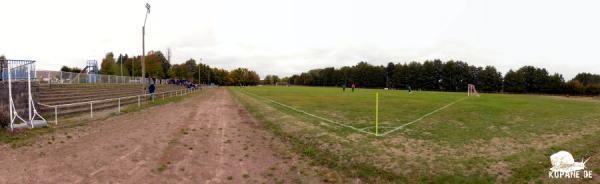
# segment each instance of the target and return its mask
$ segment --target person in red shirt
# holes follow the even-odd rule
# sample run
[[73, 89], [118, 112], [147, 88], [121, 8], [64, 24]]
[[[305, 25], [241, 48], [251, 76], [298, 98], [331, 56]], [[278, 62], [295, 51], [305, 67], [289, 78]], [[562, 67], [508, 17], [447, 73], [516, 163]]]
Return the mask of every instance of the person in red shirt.
[[356, 87], [357, 86], [353, 83], [351, 86], [352, 90], [353, 93], [354, 91]]

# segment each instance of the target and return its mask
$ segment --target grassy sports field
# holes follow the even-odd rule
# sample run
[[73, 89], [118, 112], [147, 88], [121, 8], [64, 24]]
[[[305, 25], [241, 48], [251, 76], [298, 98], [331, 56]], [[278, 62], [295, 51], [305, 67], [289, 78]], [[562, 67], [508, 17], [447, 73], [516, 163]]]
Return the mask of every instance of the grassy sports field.
[[[354, 92], [347, 88], [344, 93], [341, 88], [260, 86], [244, 88], [230, 88], [238, 98], [258, 120], [263, 122], [272, 130], [298, 144], [298, 150], [319, 163], [330, 165], [340, 171], [340, 178], [356, 177], [369, 181], [381, 182], [416, 181], [439, 182], [447, 181], [484, 183], [489, 182], [545, 182], [550, 166], [549, 156], [559, 150], [569, 150], [578, 159], [582, 157], [592, 157], [586, 166], [598, 174], [600, 158], [596, 155], [600, 150], [592, 149], [600, 143], [600, 102], [593, 99], [531, 95], [483, 94], [479, 97], [467, 97], [467, 93], [437, 92], [412, 92], [393, 90], [359, 89]], [[375, 136], [375, 120], [376, 92], [379, 97], [378, 136]]]

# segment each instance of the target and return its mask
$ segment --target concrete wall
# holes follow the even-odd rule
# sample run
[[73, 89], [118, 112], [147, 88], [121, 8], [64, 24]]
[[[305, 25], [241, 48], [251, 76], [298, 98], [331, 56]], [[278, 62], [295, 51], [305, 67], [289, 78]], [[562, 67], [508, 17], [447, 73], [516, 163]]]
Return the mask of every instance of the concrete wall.
[[[16, 108], [22, 118], [27, 119], [28, 117], [28, 89], [26, 81], [14, 81], [12, 84], [12, 91], [13, 99]], [[0, 126], [7, 126], [9, 122], [9, 116], [8, 83], [5, 81], [0, 81]], [[37, 83], [31, 82], [31, 89], [34, 101], [37, 102], [38, 87]], [[37, 103], [35, 107], [39, 109]]]

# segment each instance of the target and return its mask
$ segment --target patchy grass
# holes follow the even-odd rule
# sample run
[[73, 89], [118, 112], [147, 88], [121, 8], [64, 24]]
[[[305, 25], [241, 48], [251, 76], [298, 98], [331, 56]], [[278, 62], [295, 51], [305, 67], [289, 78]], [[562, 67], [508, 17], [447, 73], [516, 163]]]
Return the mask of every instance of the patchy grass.
[[0, 142], [5, 144], [9, 144], [11, 148], [16, 148], [24, 146], [29, 146], [33, 145], [34, 141], [32, 141], [33, 139], [34, 138], [47, 133], [51, 133], [55, 131], [55, 129], [47, 127], [42, 127], [44, 128], [28, 129], [20, 130], [16, 130], [12, 132], [8, 129], [6, 129], [0, 130]]
[[161, 173], [167, 169], [168, 169], [168, 165], [166, 164], [162, 164], [158, 169], [157, 167], [157, 171], [160, 173]]
[[122, 108], [122, 113], [134, 112], [137, 111], [151, 107], [158, 106], [171, 103], [176, 103], [181, 101], [191, 96], [192, 95], [197, 95], [202, 93], [202, 91], [197, 91], [190, 94], [185, 95], [181, 96], [177, 96], [166, 98], [163, 101], [162, 99], [157, 97], [154, 101], [148, 101], [144, 103], [142, 103], [138, 108], [137, 104], [131, 105], [123, 109]]
[[[593, 156], [586, 166], [591, 170], [600, 170], [600, 154], [600, 105], [596, 102], [532, 95], [482, 94], [481, 98], [473, 97], [465, 98], [466, 93], [428, 92], [416, 92], [410, 95], [403, 91], [391, 91], [371, 89], [361, 89], [354, 93], [335, 88], [303, 87], [251, 87], [247, 88], [230, 88], [237, 100], [241, 102], [252, 115], [268, 129], [293, 146], [295, 151], [309, 158], [312, 163], [326, 166], [340, 172], [347, 182], [356, 177], [369, 183], [502, 183], [554, 182], [546, 177], [550, 167], [549, 156], [559, 150], [569, 150], [577, 159]], [[457, 99], [464, 99], [401, 130], [382, 137], [377, 137], [326, 122], [271, 102], [261, 97], [265, 97], [309, 113], [359, 128], [369, 127], [374, 124], [375, 92], [380, 98], [380, 126], [396, 127], [416, 119]], [[383, 128], [380, 132], [390, 130]]]

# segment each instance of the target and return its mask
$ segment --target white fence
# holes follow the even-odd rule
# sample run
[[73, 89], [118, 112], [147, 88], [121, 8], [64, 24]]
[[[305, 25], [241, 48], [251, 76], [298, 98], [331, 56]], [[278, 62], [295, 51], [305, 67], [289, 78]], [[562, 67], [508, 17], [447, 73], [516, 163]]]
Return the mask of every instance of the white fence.
[[[138, 76], [127, 76], [109, 75], [95, 74], [79, 73], [56, 71], [36, 71], [36, 75], [35, 77], [39, 83], [58, 84], [74, 84], [95, 83], [118, 84], [133, 84], [142, 82], [142, 78]], [[169, 79], [156, 79], [156, 84], [166, 84]]]
[[[137, 99], [137, 103], [138, 107], [142, 105], [142, 101], [150, 101], [146, 99], [152, 95], [150, 94], [143, 94], [141, 95], [137, 95], [129, 96], [114, 98], [81, 102], [67, 104], [53, 105], [49, 105], [38, 103], [40, 105], [45, 107], [54, 109], [54, 121], [55, 125], [58, 125], [58, 113], [59, 108], [66, 107], [78, 106], [89, 105], [90, 113], [90, 118], [94, 118], [94, 104], [109, 102], [117, 102], [116, 108], [116, 112], [121, 113], [122, 101], [126, 100]], [[185, 95], [197, 90], [198, 89], [183, 89], [179, 90], [175, 90], [158, 93], [154, 93], [154, 98], [149, 99], [152, 101], [156, 99], [163, 99], [175, 96], [180, 96]]]

